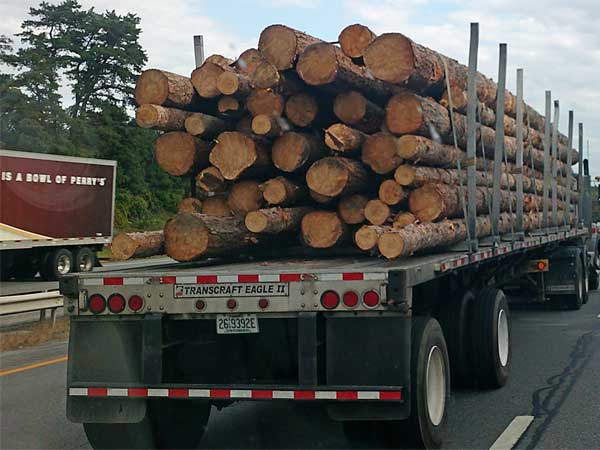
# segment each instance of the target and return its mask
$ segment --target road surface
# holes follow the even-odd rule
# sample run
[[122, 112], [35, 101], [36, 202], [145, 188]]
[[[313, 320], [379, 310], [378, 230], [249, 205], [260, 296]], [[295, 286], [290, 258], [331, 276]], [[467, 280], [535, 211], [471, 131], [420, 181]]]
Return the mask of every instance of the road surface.
[[[477, 448], [488, 449], [516, 416], [533, 415], [534, 421], [516, 446], [520, 449], [600, 448], [600, 392], [598, 375], [600, 371], [600, 294], [594, 293], [582, 310], [574, 312], [541, 307], [512, 308], [513, 365], [509, 383], [503, 389], [492, 391], [461, 390], [453, 393], [446, 442], [448, 448]], [[89, 448], [80, 425], [71, 423], [65, 417], [65, 389], [66, 363], [59, 358], [67, 354], [66, 343], [59, 342], [3, 354], [0, 363], [1, 410], [0, 427], [0, 448], [22, 449], [29, 448], [70, 449]], [[330, 420], [314, 405], [294, 405], [264, 402], [234, 405], [219, 412], [213, 409], [206, 433], [201, 444], [201, 448], [349, 448], [340, 425]], [[48, 365], [28, 369], [14, 373], [6, 371], [49, 360]], [[372, 442], [372, 448], [380, 448], [382, 443]]]

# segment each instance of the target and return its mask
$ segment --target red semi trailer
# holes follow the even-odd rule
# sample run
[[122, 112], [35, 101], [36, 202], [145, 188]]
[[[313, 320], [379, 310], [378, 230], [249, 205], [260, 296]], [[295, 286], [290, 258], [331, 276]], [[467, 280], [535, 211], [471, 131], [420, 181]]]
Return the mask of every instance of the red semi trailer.
[[44, 279], [56, 279], [71, 272], [90, 272], [96, 263], [95, 253], [112, 240], [114, 209], [116, 165], [114, 161], [4, 150], [0, 150], [0, 270], [3, 279], [33, 277], [39, 272]]

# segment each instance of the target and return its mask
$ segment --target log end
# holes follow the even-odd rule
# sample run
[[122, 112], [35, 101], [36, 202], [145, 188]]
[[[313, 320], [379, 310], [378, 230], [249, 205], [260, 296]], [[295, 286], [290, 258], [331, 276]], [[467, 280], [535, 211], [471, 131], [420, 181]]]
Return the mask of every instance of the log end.
[[154, 69], [147, 69], [137, 79], [135, 90], [135, 99], [137, 104], [140, 105], [148, 104], [161, 105], [167, 100], [169, 92], [168, 80], [161, 70]]
[[186, 131], [190, 134], [194, 136], [200, 136], [204, 134], [206, 130], [205, 122], [202, 115], [198, 113], [195, 113], [188, 116], [185, 120], [184, 124]]
[[359, 58], [363, 56], [365, 51], [368, 46], [377, 36], [366, 26], [359, 24], [352, 24], [343, 29], [339, 36], [338, 40], [343, 52], [348, 56], [352, 58]]
[[380, 184], [378, 195], [380, 200], [387, 205], [391, 206], [396, 205], [406, 198], [406, 193], [400, 184], [393, 180], [389, 179], [384, 181]]
[[323, 196], [332, 198], [341, 194], [348, 182], [349, 178], [348, 172], [344, 164], [343, 164], [334, 157], [327, 157], [313, 163], [307, 172], [306, 179], [309, 189]]
[[260, 209], [263, 203], [263, 198], [262, 193], [259, 187], [259, 182], [252, 180], [246, 180], [234, 184], [231, 189], [228, 196], [227, 203], [229, 207], [234, 214], [243, 214]]
[[379, 239], [379, 235], [375, 227], [371, 225], [362, 225], [356, 232], [354, 236], [354, 240], [357, 247], [361, 250], [365, 251], [369, 251], [375, 248]]
[[136, 124], [142, 128], [150, 128], [154, 127], [158, 123], [159, 117], [159, 113], [155, 104], [143, 104], [136, 109]]
[[272, 132], [273, 127], [271, 118], [269, 116], [262, 114], [253, 117], [251, 126], [254, 133], [258, 135], [267, 135]]
[[424, 138], [418, 136], [410, 135], [403, 135], [398, 140], [398, 152], [400, 157], [406, 160], [414, 161], [418, 151], [419, 144], [419, 140], [424, 139]]
[[394, 178], [397, 183], [402, 186], [410, 186], [415, 180], [415, 169], [412, 165], [405, 164], [398, 167], [394, 173]]
[[366, 112], [366, 99], [359, 91], [349, 91], [338, 94], [335, 98], [333, 105], [334, 114], [343, 122], [350, 125], [358, 123], [362, 120]]
[[319, 108], [316, 99], [311, 95], [303, 93], [299, 93], [291, 96], [287, 101], [285, 107], [285, 112], [288, 119], [297, 126], [301, 127], [305, 127], [311, 124], [317, 116]]
[[385, 232], [380, 236], [377, 244], [379, 252], [387, 259], [393, 259], [397, 258], [403, 254], [404, 248], [404, 242], [401, 234], [396, 232]]
[[284, 25], [276, 24], [267, 27], [261, 33], [259, 39], [258, 48], [262, 56], [279, 70], [290, 69], [293, 65], [297, 51], [297, 41], [295, 31]]
[[202, 214], [210, 216], [223, 217], [227, 217], [232, 216], [232, 212], [228, 205], [227, 200], [224, 196], [215, 196], [206, 198], [203, 202], [202, 209]]
[[401, 83], [406, 81], [413, 73], [415, 69], [414, 53], [412, 46], [412, 41], [407, 37], [399, 33], [386, 33], [373, 40], [365, 51], [363, 57], [365, 65], [369, 70], [377, 79], [393, 83]]
[[242, 109], [239, 100], [234, 97], [227, 96], [219, 98], [217, 105], [218, 112], [225, 115], [238, 112]]
[[162, 135], [156, 140], [155, 147], [155, 158], [160, 168], [171, 175], [176, 176], [183, 176], [189, 173], [194, 166], [196, 159], [197, 144], [194, 137], [186, 132], [179, 132], [175, 131], [166, 133]]
[[232, 95], [238, 92], [240, 85], [240, 81], [237, 74], [233, 72], [225, 71], [219, 75], [216, 80], [216, 86], [220, 93], [224, 95]]
[[111, 243], [111, 252], [113, 257], [118, 260], [128, 260], [134, 255], [138, 245], [135, 240], [129, 237], [127, 233], [118, 233], [113, 239]]
[[389, 131], [396, 135], [408, 134], [416, 132], [421, 128], [424, 120], [423, 115], [423, 110], [418, 96], [408, 93], [397, 94], [390, 98], [386, 107], [385, 123]]
[[296, 66], [296, 70], [299, 75], [307, 84], [315, 86], [325, 85], [334, 81], [336, 77], [338, 69], [338, 63], [335, 48], [332, 44], [322, 43], [309, 45], [300, 56]]
[[416, 217], [412, 213], [408, 212], [399, 212], [394, 219], [392, 226], [393, 229], [401, 229], [411, 224], [415, 224], [417, 221]]
[[283, 98], [281, 95], [274, 92], [270, 89], [255, 89], [249, 97], [248, 97], [246, 105], [251, 114], [254, 116], [262, 114], [275, 117], [278, 117], [282, 115], [285, 107], [285, 103]]
[[279, 179], [275, 178], [267, 181], [260, 186], [264, 200], [271, 205], [278, 205], [284, 202], [287, 198], [287, 193], [286, 188], [284, 182]]
[[245, 215], [245, 225], [248, 230], [255, 233], [261, 233], [267, 228], [268, 224], [268, 219], [265, 214], [260, 211], [252, 211]]
[[226, 181], [223, 176], [220, 172], [219, 169], [213, 166], [211, 166], [204, 169], [196, 175], [196, 186], [202, 190], [206, 192], [220, 192], [226, 189]]
[[253, 74], [252, 83], [255, 88], [263, 89], [272, 88], [276, 87], [281, 81], [281, 77], [277, 68], [275, 65], [266, 61], [257, 66]]
[[218, 96], [221, 94], [217, 87], [217, 79], [225, 70], [218, 65], [209, 61], [205, 61], [202, 65], [194, 70], [191, 75], [191, 81], [197, 93], [204, 98], [213, 98]]
[[221, 173], [226, 180], [235, 180], [248, 168], [254, 164], [258, 157], [256, 147], [254, 141], [248, 136], [242, 133], [228, 131], [222, 133], [218, 136], [217, 143], [213, 148], [209, 157], [211, 164], [218, 168]]
[[310, 144], [307, 139], [303, 134], [295, 132], [287, 132], [276, 139], [272, 147], [272, 159], [275, 166], [282, 171], [290, 173], [295, 171], [306, 163], [306, 159], [307, 149]]
[[321, 211], [315, 211], [307, 213], [302, 219], [301, 224], [302, 237], [304, 241], [309, 247], [316, 248], [330, 248], [337, 244], [344, 236], [345, 230], [344, 224], [335, 212]]
[[367, 137], [363, 145], [362, 152], [362, 161], [370, 167], [375, 172], [379, 174], [386, 174], [391, 172], [402, 163], [402, 159], [399, 154], [399, 148], [398, 139], [389, 133], [385, 132], [378, 132]]
[[369, 199], [363, 195], [359, 194], [355, 194], [349, 196], [343, 197], [338, 204], [338, 213], [343, 221], [348, 224], [359, 224], [365, 221], [365, 207]]
[[431, 222], [436, 220], [443, 215], [443, 199], [433, 184], [427, 184], [411, 192], [409, 199], [409, 209], [420, 222]]
[[195, 214], [181, 213], [168, 221], [164, 228], [165, 238], [165, 249], [168, 256], [178, 261], [191, 261], [199, 258], [206, 252], [208, 245], [208, 237], [209, 231], [199, 216]]
[[389, 206], [380, 200], [378, 199], [368, 201], [365, 207], [365, 217], [371, 224], [376, 225], [383, 225], [387, 220], [390, 216], [391, 212]]
[[203, 204], [201, 200], [193, 197], [186, 197], [180, 201], [177, 208], [178, 212], [183, 213], [202, 213], [202, 206]]

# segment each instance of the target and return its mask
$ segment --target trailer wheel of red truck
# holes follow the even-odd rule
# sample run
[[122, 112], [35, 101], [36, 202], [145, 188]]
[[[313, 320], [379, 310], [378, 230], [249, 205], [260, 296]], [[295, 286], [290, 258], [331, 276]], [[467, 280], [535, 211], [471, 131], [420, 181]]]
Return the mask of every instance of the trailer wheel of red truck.
[[74, 261], [75, 263], [73, 271], [80, 272], [87, 272], [92, 271], [95, 261], [95, 254], [90, 248], [86, 247], [80, 247], [75, 251], [74, 256]]
[[48, 252], [43, 259], [41, 264], [40, 271], [42, 278], [46, 280], [56, 280], [74, 271], [74, 260], [72, 252], [65, 248], [57, 248]]

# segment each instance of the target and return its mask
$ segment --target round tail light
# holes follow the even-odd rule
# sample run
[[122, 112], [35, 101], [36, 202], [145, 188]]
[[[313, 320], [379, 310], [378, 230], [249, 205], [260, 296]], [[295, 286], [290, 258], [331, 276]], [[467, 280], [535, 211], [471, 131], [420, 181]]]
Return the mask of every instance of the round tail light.
[[200, 311], [205, 309], [206, 305], [204, 301], [200, 299], [196, 301], [195, 304], [196, 309]]
[[378, 293], [374, 291], [371, 290], [364, 293], [363, 297], [363, 301], [366, 306], [372, 308], [378, 305], [380, 301], [380, 297]]
[[333, 309], [337, 307], [339, 305], [340, 299], [339, 295], [335, 292], [330, 290], [323, 293], [321, 297], [321, 303], [324, 308], [329, 309]]
[[269, 300], [265, 298], [261, 298], [263, 299], [259, 299], [258, 304], [259, 308], [264, 309], [266, 309], [269, 305]]
[[353, 308], [357, 305], [359, 301], [359, 297], [357, 293], [353, 291], [348, 291], [343, 294], [342, 300], [344, 305], [349, 308]]
[[91, 312], [95, 314], [97, 314], [101, 313], [105, 310], [106, 306], [106, 302], [104, 298], [104, 297], [98, 294], [93, 294], [95, 295], [90, 296], [88, 300], [88, 307]]
[[122, 312], [125, 308], [126, 302], [124, 298], [121, 294], [112, 294], [108, 299], [108, 309], [113, 313], [118, 313]]
[[227, 304], [227, 307], [232, 310], [236, 308], [237, 306], [237, 301], [234, 299], [229, 299], [226, 304]]
[[129, 309], [135, 312], [140, 311], [143, 306], [144, 301], [143, 300], [141, 296], [137, 295], [134, 295], [130, 297], [128, 301], [128, 305]]

